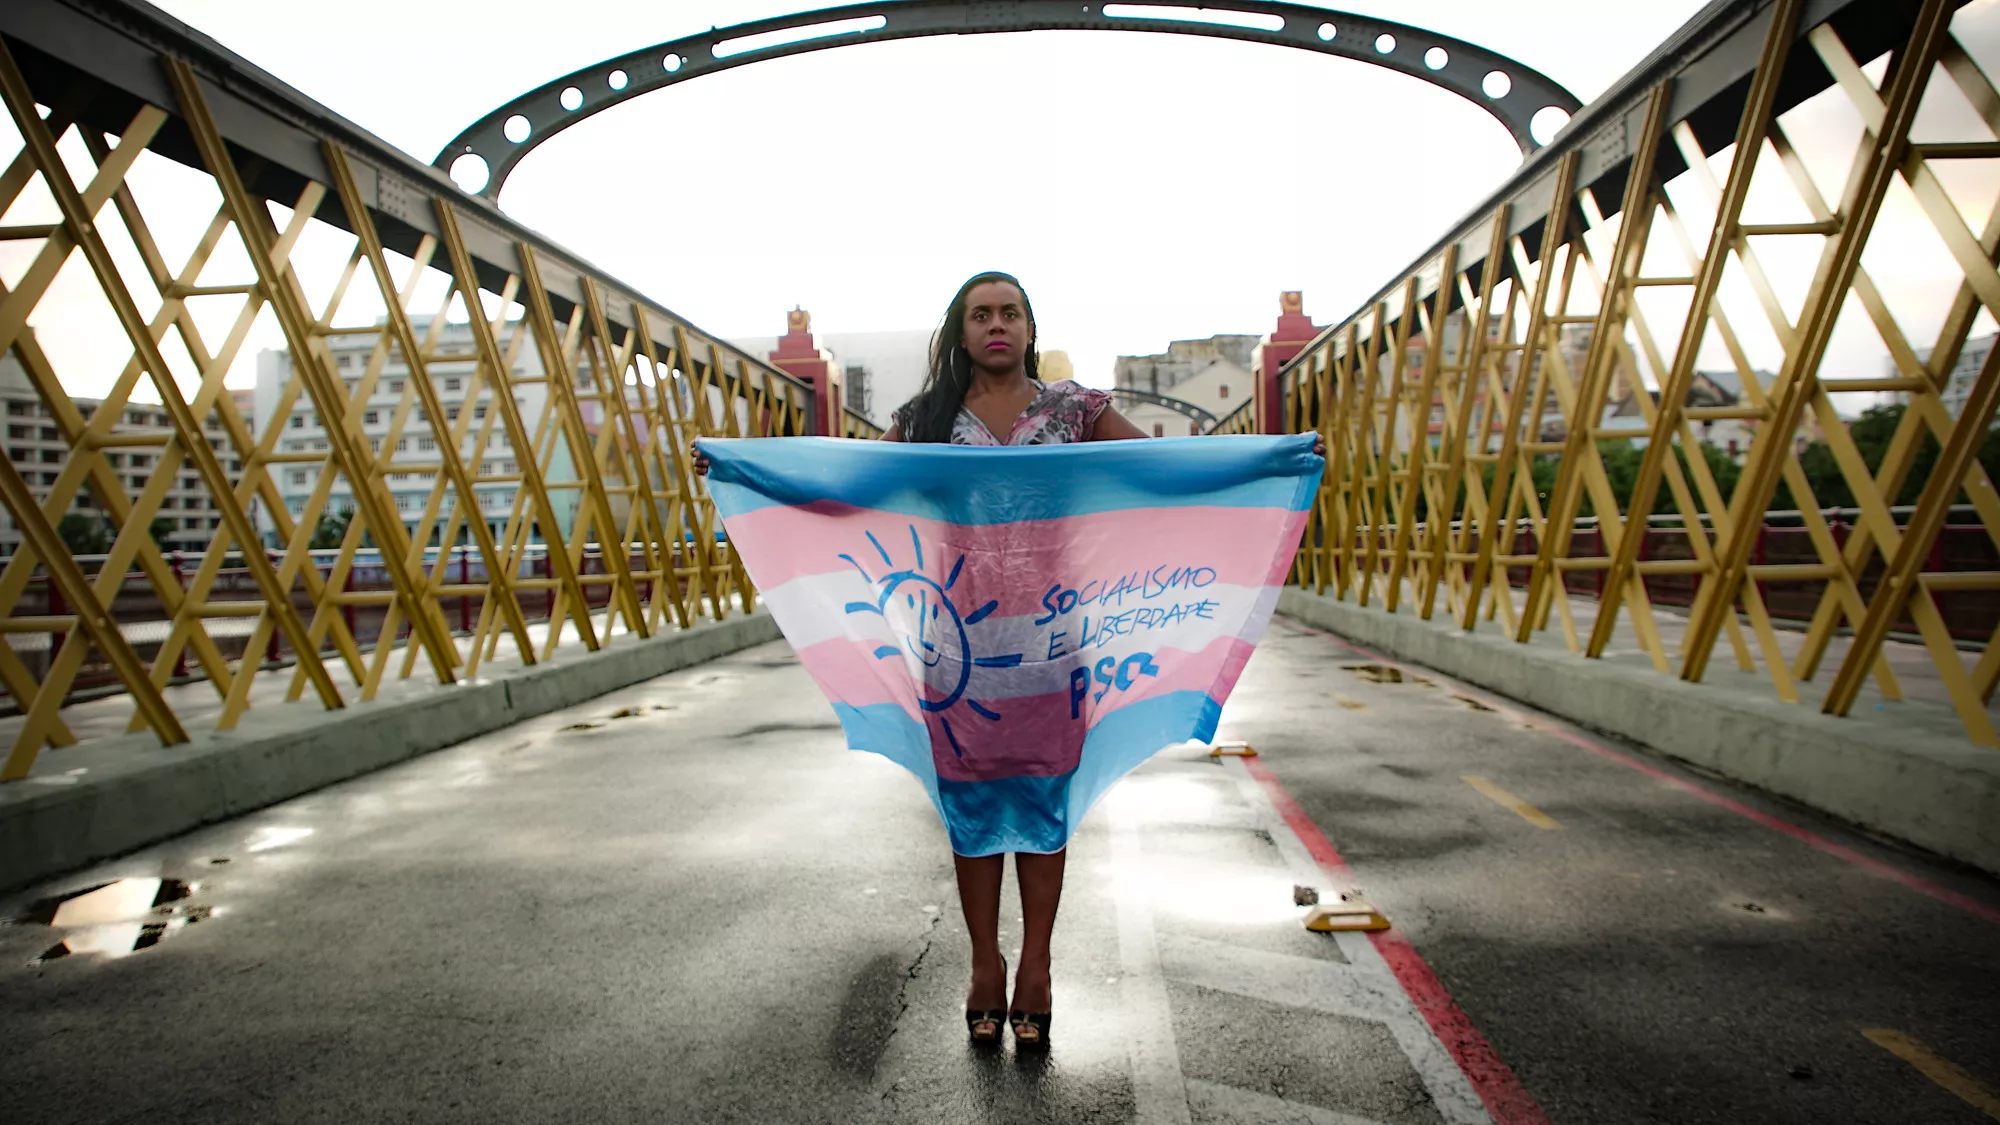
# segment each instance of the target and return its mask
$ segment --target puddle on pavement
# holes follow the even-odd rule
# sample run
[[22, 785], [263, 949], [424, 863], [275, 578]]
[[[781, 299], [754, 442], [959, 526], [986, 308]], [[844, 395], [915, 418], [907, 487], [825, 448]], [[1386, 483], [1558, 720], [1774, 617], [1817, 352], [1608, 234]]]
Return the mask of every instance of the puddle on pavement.
[[1406, 673], [1400, 668], [1383, 664], [1366, 664], [1344, 665], [1343, 669], [1371, 682], [1385, 684], [1400, 684], [1406, 682], [1427, 687], [1436, 686], [1434, 682], [1421, 676]]
[[13, 925], [47, 926], [63, 932], [61, 940], [34, 959], [38, 963], [89, 953], [119, 956], [151, 948], [182, 927], [212, 918], [214, 907], [186, 902], [202, 889], [197, 883], [165, 878], [127, 878], [35, 901], [24, 913], [8, 921]]

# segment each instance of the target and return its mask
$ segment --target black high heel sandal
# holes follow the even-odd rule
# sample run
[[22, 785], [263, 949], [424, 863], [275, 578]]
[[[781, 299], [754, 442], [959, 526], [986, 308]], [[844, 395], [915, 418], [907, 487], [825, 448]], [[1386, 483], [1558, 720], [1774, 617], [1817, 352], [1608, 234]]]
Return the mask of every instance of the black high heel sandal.
[[1006, 1013], [1001, 1009], [981, 1010], [967, 1009], [965, 1013], [970, 1044], [979, 1047], [996, 1047], [1002, 1042], [1002, 1023]]
[[1015, 1008], [1008, 1013], [1008, 1019], [1015, 1038], [1017, 1050], [1045, 1051], [1049, 1049], [1049, 1031], [1052, 1019], [1052, 1013], [1029, 1013]]
[[[1003, 1009], [973, 1009], [968, 1007], [965, 1012], [969, 1042], [976, 1047], [996, 1047], [1002, 1042], [1002, 1024], [1008, 1013]], [[1006, 975], [1006, 963], [1003, 957], [1003, 983]]]

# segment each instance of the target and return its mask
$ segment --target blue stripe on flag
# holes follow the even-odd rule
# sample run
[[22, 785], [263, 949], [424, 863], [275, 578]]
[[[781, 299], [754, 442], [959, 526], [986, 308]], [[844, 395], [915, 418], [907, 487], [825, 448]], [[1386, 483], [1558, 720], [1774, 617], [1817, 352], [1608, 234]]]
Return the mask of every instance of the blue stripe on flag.
[[825, 438], [701, 439], [700, 446], [713, 463], [708, 478], [716, 503], [725, 517], [774, 505], [799, 505], [825, 501], [960, 524], [982, 525], [1057, 518], [1133, 509], [1205, 506], [1305, 509], [1314, 497], [1324, 461], [1311, 452], [1314, 434], [1279, 436], [1215, 436], [1024, 447], [979, 447], [873, 442]]

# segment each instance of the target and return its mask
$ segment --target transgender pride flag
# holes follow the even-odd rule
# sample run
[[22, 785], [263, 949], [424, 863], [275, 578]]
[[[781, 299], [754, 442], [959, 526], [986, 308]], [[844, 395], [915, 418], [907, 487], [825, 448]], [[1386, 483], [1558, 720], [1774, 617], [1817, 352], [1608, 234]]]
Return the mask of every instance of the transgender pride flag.
[[1309, 434], [1288, 437], [1209, 437], [993, 448], [809, 438], [700, 441], [712, 464], [709, 483], [730, 539], [779, 626], [834, 707], [852, 748], [880, 753], [915, 773], [933, 798], [959, 855], [1058, 851], [1096, 799], [1116, 780], [1168, 744], [1212, 738], [1221, 708], [1267, 624], [1292, 561], [1323, 466]]

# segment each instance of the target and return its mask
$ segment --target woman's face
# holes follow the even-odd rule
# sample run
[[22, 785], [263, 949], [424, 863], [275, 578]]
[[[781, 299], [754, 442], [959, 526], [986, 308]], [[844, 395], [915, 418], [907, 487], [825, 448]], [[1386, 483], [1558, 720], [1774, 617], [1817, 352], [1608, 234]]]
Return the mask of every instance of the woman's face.
[[1024, 364], [1033, 334], [1032, 324], [1027, 314], [1025, 300], [1019, 288], [1008, 282], [993, 281], [977, 285], [967, 294], [963, 325], [963, 344], [976, 367], [1003, 374]]

